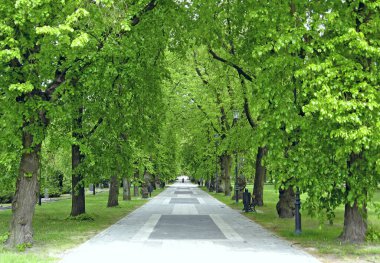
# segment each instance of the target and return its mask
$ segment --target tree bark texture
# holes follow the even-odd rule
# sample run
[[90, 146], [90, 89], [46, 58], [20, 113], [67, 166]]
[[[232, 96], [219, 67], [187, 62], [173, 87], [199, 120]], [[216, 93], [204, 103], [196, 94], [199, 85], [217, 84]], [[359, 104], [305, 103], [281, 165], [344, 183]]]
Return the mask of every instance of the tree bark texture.
[[113, 175], [110, 179], [110, 183], [108, 200], [107, 207], [114, 207], [119, 205], [118, 201], [119, 189], [119, 181], [117, 175]]
[[148, 187], [150, 186], [151, 176], [147, 171], [145, 171], [144, 176], [144, 180], [141, 187], [141, 192], [142, 198], [148, 198], [149, 196], [149, 192]]
[[225, 153], [221, 156], [221, 169], [220, 184], [218, 184], [218, 189], [220, 192], [224, 192], [225, 196], [230, 196], [231, 194], [231, 178], [230, 172], [231, 170], [232, 160], [231, 156]]
[[353, 205], [345, 204], [344, 223], [343, 231], [340, 237], [343, 242], [361, 243], [365, 241], [367, 229], [367, 209], [365, 203], [360, 209], [356, 200]]
[[80, 152], [80, 148], [79, 145], [72, 145], [72, 201], [71, 216], [77, 216], [85, 213], [85, 192], [83, 176], [81, 172], [77, 169], [83, 158], [83, 156]]
[[282, 190], [281, 188], [279, 191], [279, 200], [276, 206], [277, 212], [280, 218], [290, 218], [294, 217], [295, 213], [295, 194], [292, 187], [291, 186], [286, 189]]
[[[84, 154], [81, 154], [80, 147], [79, 145], [73, 144], [72, 147], [72, 203], [71, 216], [77, 216], [85, 213], [85, 193], [84, 180], [83, 175], [80, 170], [79, 167], [84, 158]], [[79, 107], [77, 117], [73, 119], [73, 131], [72, 135], [75, 139], [79, 141], [83, 138], [83, 134], [81, 133], [83, 118], [83, 107]]]
[[123, 180], [123, 200], [131, 200], [131, 190], [130, 192], [131, 185], [130, 180], [126, 177], [124, 177]]
[[25, 151], [22, 155], [19, 168], [19, 174], [17, 180], [15, 193], [12, 204], [12, 218], [10, 228], [10, 234], [7, 243], [7, 247], [15, 247], [20, 244], [33, 244], [33, 234], [32, 221], [39, 191], [38, 180], [39, 160], [41, 145], [33, 145], [33, 136], [28, 132], [24, 131], [22, 139], [23, 143], [23, 150], [27, 149], [32, 151]]
[[[356, 199], [352, 206], [348, 201], [345, 205], [344, 222], [343, 232], [340, 237], [342, 241], [347, 242], [357, 243], [364, 242], [366, 237], [367, 227], [367, 214], [366, 203], [364, 202], [360, 208]], [[347, 163], [348, 172], [348, 176], [352, 178], [352, 169], [354, 169], [354, 165], [358, 160], [362, 159], [362, 152], [358, 154], [352, 153]], [[351, 190], [350, 184], [347, 181], [346, 186], [346, 194], [348, 195]]]
[[254, 182], [253, 196], [254, 195], [253, 201], [256, 206], [262, 206], [264, 205], [263, 198], [264, 185], [266, 172], [266, 168], [262, 165], [262, 160], [265, 155], [267, 151], [265, 147], [259, 147], [258, 150], [256, 158], [256, 168]]
[[159, 175], [156, 175], [155, 178], [154, 190], [159, 189], [161, 185], [161, 180]]

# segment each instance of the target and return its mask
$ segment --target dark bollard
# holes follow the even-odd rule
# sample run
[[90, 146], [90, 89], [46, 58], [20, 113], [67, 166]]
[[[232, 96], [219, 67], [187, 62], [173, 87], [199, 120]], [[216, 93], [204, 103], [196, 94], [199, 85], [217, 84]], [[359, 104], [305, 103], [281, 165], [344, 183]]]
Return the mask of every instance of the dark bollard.
[[298, 235], [302, 233], [301, 226], [301, 216], [300, 211], [301, 205], [299, 189], [297, 188], [296, 196], [295, 201], [295, 234]]
[[248, 210], [252, 212], [254, 212], [255, 211], [251, 201], [252, 200], [251, 195], [251, 194], [247, 189], [248, 195], [247, 199], [248, 197]]

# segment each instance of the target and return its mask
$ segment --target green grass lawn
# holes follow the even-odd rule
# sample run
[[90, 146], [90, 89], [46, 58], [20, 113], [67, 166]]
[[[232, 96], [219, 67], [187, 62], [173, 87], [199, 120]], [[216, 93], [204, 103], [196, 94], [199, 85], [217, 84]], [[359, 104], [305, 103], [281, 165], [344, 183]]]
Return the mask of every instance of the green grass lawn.
[[[302, 235], [294, 235], [295, 224], [294, 219], [282, 219], [278, 217], [276, 209], [276, 204], [278, 200], [278, 191], [274, 189], [274, 185], [265, 185], [264, 194], [264, 206], [255, 208], [259, 211], [256, 213], [244, 213], [244, 215], [280, 236], [296, 244], [301, 246], [311, 253], [315, 254], [327, 262], [335, 262], [339, 260], [350, 262], [354, 262], [360, 259], [367, 260], [370, 262], [380, 262], [380, 240], [359, 245], [349, 244], [343, 244], [339, 241], [338, 237], [342, 231], [343, 225], [344, 207], [339, 207], [336, 211], [336, 217], [332, 226], [327, 222], [324, 224], [320, 225], [320, 221], [316, 218], [312, 218], [304, 213], [302, 213]], [[241, 199], [239, 204], [235, 204], [235, 200], [220, 194], [211, 193], [204, 189], [207, 192], [219, 200], [228, 205], [232, 208], [240, 210], [240, 212], [243, 207]], [[369, 224], [375, 232], [380, 233], [380, 221], [373, 208], [369, 206], [368, 210], [369, 218]], [[380, 202], [380, 191], [375, 196], [375, 201]], [[252, 191], [252, 186], [248, 186], [248, 190]]]
[[[14, 263], [31, 262], [53, 262], [57, 260], [57, 256], [65, 250], [78, 245], [103, 230], [148, 201], [140, 198], [134, 198], [130, 201], [122, 201], [122, 191], [120, 191], [119, 203], [119, 207], [107, 208], [108, 192], [104, 192], [94, 195], [86, 195], [86, 213], [93, 218], [93, 221], [87, 221], [71, 220], [67, 219], [70, 213], [71, 207], [71, 199], [48, 203], [43, 203], [41, 207], [37, 205], [33, 222], [34, 234], [34, 243], [33, 247], [25, 252], [8, 251], [0, 244], [0, 263], [10, 262]], [[0, 211], [0, 238], [7, 233], [9, 224], [11, 217], [11, 210]], [[159, 189], [152, 193], [153, 197], [163, 190]]]

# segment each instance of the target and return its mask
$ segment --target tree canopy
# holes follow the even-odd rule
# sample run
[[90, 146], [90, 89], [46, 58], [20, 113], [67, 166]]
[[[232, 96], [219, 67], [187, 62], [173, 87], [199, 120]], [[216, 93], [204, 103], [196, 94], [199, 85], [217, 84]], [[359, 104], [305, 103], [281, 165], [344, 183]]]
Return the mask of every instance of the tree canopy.
[[[11, 233], [8, 245], [33, 242], [32, 221], [36, 195], [42, 182], [38, 172], [42, 169], [48, 178], [56, 172], [49, 164], [53, 159], [66, 179], [72, 176], [73, 207], [72, 216], [85, 212], [84, 208], [74, 209], [80, 197], [85, 184], [104, 180], [140, 177], [141, 182], [147, 172], [164, 181], [172, 179], [181, 173], [207, 181], [226, 194], [231, 194], [231, 166], [239, 164], [240, 176], [259, 182], [269, 177], [280, 191], [296, 189], [307, 195], [304, 211], [333, 221], [335, 207], [344, 204], [346, 213], [342, 238], [346, 241], [363, 241], [367, 230], [366, 208], [378, 186], [380, 177], [380, 94], [379, 90], [380, 22], [380, 1], [294, 1], [230, 0], [222, 1], [130, 0], [64, 1], [38, 0], [5, 0], [0, 3], [0, 128], [0, 162], [2, 187], [15, 188]], [[232, 158], [237, 152], [241, 158], [233, 165]], [[21, 217], [26, 219], [23, 224], [18, 223]], [[233, 118], [235, 110], [240, 119]]]

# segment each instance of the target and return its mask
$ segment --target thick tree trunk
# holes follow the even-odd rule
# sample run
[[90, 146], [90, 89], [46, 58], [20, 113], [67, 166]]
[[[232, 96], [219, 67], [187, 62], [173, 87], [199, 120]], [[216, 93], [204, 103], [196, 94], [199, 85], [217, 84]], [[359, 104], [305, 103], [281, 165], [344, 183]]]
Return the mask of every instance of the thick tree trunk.
[[141, 187], [141, 192], [142, 198], [148, 198], [149, 196], [149, 192], [148, 188], [150, 185], [151, 176], [146, 170], [144, 174], [144, 179], [143, 183]]
[[115, 175], [111, 177], [110, 182], [109, 195], [108, 200], [107, 207], [114, 207], [119, 205], [118, 201], [119, 189], [119, 181], [116, 175]]
[[253, 188], [254, 201], [253, 201], [256, 206], [262, 206], [264, 205], [263, 198], [264, 185], [265, 179], [266, 169], [262, 164], [262, 160], [265, 155], [267, 151], [265, 147], [259, 147], [256, 159], [256, 168], [254, 182], [254, 190]]
[[16, 189], [12, 204], [12, 218], [10, 228], [10, 235], [7, 241], [7, 247], [15, 247], [20, 244], [33, 244], [33, 236], [32, 221], [39, 190], [38, 181], [39, 159], [41, 146], [40, 144], [33, 146], [33, 136], [27, 132], [23, 132], [23, 150], [27, 149], [31, 151], [25, 151], [22, 155], [19, 168], [19, 173], [16, 185]]
[[129, 178], [125, 177], [123, 179], [123, 200], [131, 200], [131, 193], [130, 189], [131, 185]]
[[155, 176], [155, 181], [154, 190], [159, 189], [161, 184], [161, 180], [159, 175]]
[[224, 192], [225, 196], [230, 196], [231, 194], [231, 183], [230, 172], [232, 163], [232, 159], [231, 156], [225, 153], [221, 157], [221, 171], [220, 184], [218, 184], [218, 189], [220, 192]]
[[85, 190], [84, 186], [83, 175], [79, 172], [77, 168], [82, 160], [83, 159], [83, 155], [81, 155], [79, 146], [77, 145], [72, 145], [72, 206], [70, 215], [73, 216], [77, 216], [85, 213]]
[[[342, 241], [347, 242], [357, 243], [365, 241], [366, 234], [367, 230], [367, 214], [366, 203], [364, 202], [360, 208], [356, 199], [352, 206], [348, 203], [345, 204], [344, 223], [343, 231], [340, 237]], [[352, 169], [356, 161], [362, 159], [363, 152], [358, 154], [352, 153], [347, 163], [348, 173], [348, 177], [353, 177]], [[347, 181], [346, 186], [346, 195], [348, 196], [351, 190], [350, 184]], [[363, 193], [367, 191], [363, 191]]]
[[364, 242], [366, 237], [367, 227], [367, 209], [365, 203], [360, 209], [358, 206], [357, 201], [355, 201], [352, 207], [350, 204], [345, 204], [344, 223], [343, 231], [340, 237], [342, 241], [347, 242], [357, 243]]
[[276, 206], [277, 212], [280, 218], [290, 218], [294, 217], [295, 213], [295, 194], [292, 187], [291, 186], [284, 190], [279, 189], [279, 201]]

